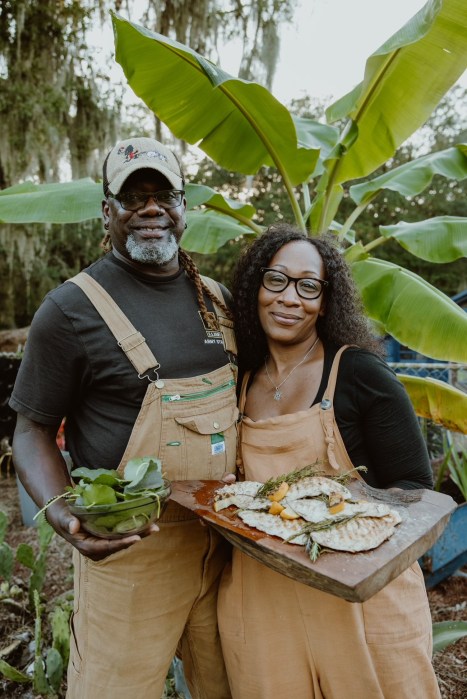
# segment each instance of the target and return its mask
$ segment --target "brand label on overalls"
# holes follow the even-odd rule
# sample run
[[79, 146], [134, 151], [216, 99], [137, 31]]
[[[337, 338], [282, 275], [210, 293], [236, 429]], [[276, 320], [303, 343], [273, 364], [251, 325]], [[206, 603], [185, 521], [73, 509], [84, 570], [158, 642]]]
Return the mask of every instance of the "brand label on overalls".
[[[198, 311], [199, 316], [203, 324], [207, 337], [204, 344], [223, 344], [223, 336], [222, 331], [207, 326], [201, 313], [201, 311]], [[211, 313], [211, 314], [215, 319], [215, 315]]]
[[211, 454], [214, 455], [218, 454], [225, 453], [225, 442], [223, 433], [217, 433], [211, 435]]

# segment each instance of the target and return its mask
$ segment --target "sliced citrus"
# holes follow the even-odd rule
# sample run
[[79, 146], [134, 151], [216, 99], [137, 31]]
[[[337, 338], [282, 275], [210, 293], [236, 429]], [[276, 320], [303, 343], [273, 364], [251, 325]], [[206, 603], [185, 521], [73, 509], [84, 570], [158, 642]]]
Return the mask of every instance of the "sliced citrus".
[[287, 520], [291, 520], [298, 519], [299, 515], [289, 507], [286, 507], [281, 511], [279, 516], [284, 519]]
[[336, 504], [329, 507], [329, 513], [332, 514], [336, 514], [344, 510], [345, 505], [345, 501], [343, 500], [341, 501]]
[[272, 501], [277, 502], [278, 502], [284, 498], [287, 493], [289, 489], [289, 484], [285, 481], [283, 481], [277, 489], [267, 497]]
[[269, 514], [277, 515], [281, 513], [284, 509], [284, 507], [278, 502], [272, 502], [272, 503], [268, 511]]

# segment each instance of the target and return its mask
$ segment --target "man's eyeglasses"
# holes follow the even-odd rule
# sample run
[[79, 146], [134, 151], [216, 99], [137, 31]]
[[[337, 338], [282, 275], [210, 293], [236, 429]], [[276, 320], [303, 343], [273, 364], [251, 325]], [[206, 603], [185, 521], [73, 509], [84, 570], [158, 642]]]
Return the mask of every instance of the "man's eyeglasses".
[[277, 270], [269, 268], [261, 268], [262, 278], [262, 286], [269, 291], [279, 293], [285, 290], [291, 282], [294, 282], [297, 294], [302, 298], [309, 300], [317, 299], [322, 294], [324, 287], [328, 285], [327, 281], [316, 278], [297, 278], [291, 277]]
[[147, 205], [149, 199], [153, 198], [157, 205], [165, 210], [177, 207], [183, 202], [184, 190], [162, 190], [160, 191], [151, 193], [143, 192], [123, 192], [113, 197], [119, 202], [123, 209], [130, 211], [136, 211], [143, 208]]

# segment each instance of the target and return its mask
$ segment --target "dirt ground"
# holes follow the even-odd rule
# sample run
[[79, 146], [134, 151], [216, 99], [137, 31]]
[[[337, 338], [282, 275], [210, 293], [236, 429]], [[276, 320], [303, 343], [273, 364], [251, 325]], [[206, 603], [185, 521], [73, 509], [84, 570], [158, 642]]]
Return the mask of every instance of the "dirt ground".
[[[0, 594], [0, 657], [19, 669], [24, 670], [31, 660], [31, 649], [30, 645], [34, 632], [34, 618], [19, 601], [16, 605], [5, 603]], [[467, 637], [436, 654], [433, 661], [440, 688], [442, 699], [467, 699]], [[433, 621], [458, 620], [467, 619], [467, 566], [459, 574], [452, 576], [428, 592]], [[53, 607], [53, 599], [72, 588], [71, 547], [58, 537], [54, 537], [49, 550], [46, 580], [43, 595], [46, 606], [46, 611]], [[3, 475], [0, 479], [0, 509], [8, 516], [9, 522], [6, 540], [14, 549], [22, 542], [27, 543], [35, 548], [37, 543], [35, 529], [22, 526], [18, 495], [15, 477]], [[21, 685], [0, 678], [0, 696], [4, 699], [34, 699], [35, 695], [27, 685]], [[24, 601], [30, 572], [27, 568], [17, 563], [15, 568], [13, 581], [24, 594], [16, 599]], [[178, 696], [168, 690], [167, 697], [174, 697]], [[10, 652], [4, 651], [11, 647]]]

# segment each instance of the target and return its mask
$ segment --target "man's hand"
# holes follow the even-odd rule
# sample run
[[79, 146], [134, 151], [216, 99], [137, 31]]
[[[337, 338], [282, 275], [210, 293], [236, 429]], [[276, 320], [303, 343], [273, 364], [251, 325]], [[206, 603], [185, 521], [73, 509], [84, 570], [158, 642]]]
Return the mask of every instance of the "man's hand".
[[160, 530], [156, 524], [151, 524], [147, 530], [136, 535], [127, 536], [123, 538], [111, 539], [96, 537], [86, 532], [81, 526], [79, 519], [72, 515], [65, 502], [56, 501], [47, 508], [47, 520], [59, 535], [65, 539], [71, 544], [83, 555], [95, 561], [101, 560], [112, 554], [129, 547], [143, 538]]

